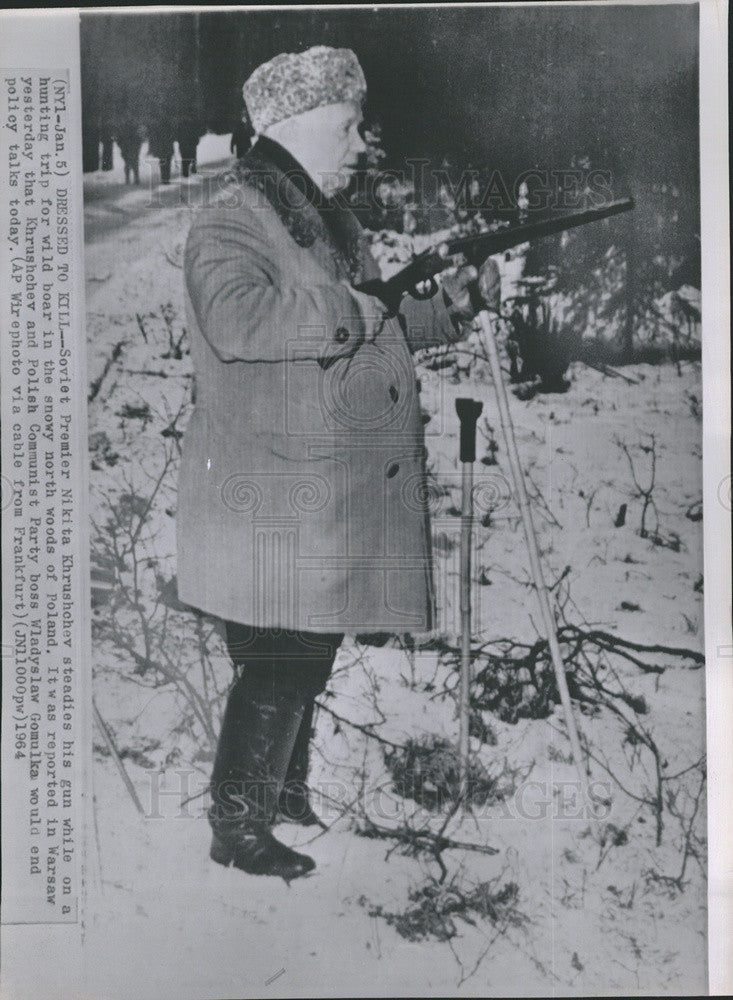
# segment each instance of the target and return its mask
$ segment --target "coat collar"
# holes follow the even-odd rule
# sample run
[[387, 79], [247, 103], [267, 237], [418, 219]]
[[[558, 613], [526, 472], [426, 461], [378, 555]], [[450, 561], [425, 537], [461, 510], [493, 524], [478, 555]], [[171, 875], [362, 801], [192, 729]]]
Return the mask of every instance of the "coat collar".
[[348, 207], [336, 199], [328, 197], [319, 189], [305, 170], [283, 146], [266, 137], [260, 137], [252, 148], [234, 167], [239, 181], [263, 193], [299, 246], [310, 248], [318, 239], [326, 244], [331, 253], [338, 275], [356, 284], [363, 279], [365, 268], [365, 249], [361, 226]]

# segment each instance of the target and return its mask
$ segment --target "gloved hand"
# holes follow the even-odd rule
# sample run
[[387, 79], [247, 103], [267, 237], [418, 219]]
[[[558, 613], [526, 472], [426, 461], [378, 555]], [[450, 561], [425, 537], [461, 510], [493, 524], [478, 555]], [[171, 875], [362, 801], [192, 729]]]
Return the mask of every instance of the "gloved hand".
[[442, 283], [443, 290], [449, 300], [448, 307], [452, 318], [463, 323], [473, 320], [476, 312], [469, 296], [468, 286], [474, 281], [478, 281], [478, 288], [485, 308], [498, 312], [501, 304], [501, 282], [499, 268], [494, 259], [488, 258], [479, 270], [470, 265], [459, 268], [455, 274], [446, 276]]
[[382, 330], [388, 314], [388, 307], [376, 296], [365, 294], [349, 285], [349, 291], [359, 304], [360, 312], [364, 326], [364, 333], [363, 340], [368, 343], [373, 342]]

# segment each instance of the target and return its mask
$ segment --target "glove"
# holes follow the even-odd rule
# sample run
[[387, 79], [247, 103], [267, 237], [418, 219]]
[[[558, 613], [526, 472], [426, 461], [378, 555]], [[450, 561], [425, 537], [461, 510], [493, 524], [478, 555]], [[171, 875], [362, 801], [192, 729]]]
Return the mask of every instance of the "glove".
[[474, 266], [463, 266], [453, 275], [446, 276], [442, 283], [443, 290], [448, 300], [447, 304], [451, 318], [459, 322], [468, 322], [474, 319], [476, 313], [469, 294], [468, 287], [472, 282], [477, 281], [480, 295], [485, 308], [498, 312], [501, 304], [501, 280], [498, 266], [492, 258], [488, 258], [478, 271]]
[[364, 328], [363, 340], [368, 343], [373, 342], [384, 327], [388, 312], [387, 306], [376, 296], [366, 294], [349, 285], [349, 290], [359, 305]]

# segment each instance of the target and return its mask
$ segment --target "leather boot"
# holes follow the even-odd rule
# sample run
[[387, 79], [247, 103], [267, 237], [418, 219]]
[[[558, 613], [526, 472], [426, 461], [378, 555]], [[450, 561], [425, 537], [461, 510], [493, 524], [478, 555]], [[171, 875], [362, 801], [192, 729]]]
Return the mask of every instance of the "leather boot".
[[310, 803], [307, 783], [309, 764], [309, 753], [314, 707], [314, 698], [309, 698], [307, 702], [293, 748], [284, 783], [278, 802], [278, 819], [306, 826], [318, 825], [325, 828], [324, 824], [313, 810]]
[[231, 865], [251, 874], [278, 875], [287, 881], [307, 873], [315, 867], [313, 859], [290, 849], [275, 838], [270, 831], [285, 776], [308, 698], [296, 686], [244, 675], [230, 692], [221, 732], [211, 782], [212, 804], [208, 817], [214, 833], [211, 849], [211, 859], [226, 866]]

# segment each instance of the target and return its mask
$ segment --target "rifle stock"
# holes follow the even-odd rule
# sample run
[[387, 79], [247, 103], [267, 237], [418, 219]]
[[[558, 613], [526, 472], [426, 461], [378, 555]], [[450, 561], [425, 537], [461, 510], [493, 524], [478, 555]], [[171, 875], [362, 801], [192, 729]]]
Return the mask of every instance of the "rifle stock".
[[599, 207], [569, 213], [473, 236], [450, 239], [415, 256], [411, 262], [389, 279], [368, 281], [358, 286], [359, 290], [381, 299], [393, 314], [398, 311], [401, 299], [408, 292], [413, 294], [417, 283], [430, 280], [453, 264], [452, 257], [462, 253], [470, 263], [479, 266], [491, 255], [505, 251], [520, 244], [607, 218], [634, 209], [634, 202], [631, 197], [616, 200]]

